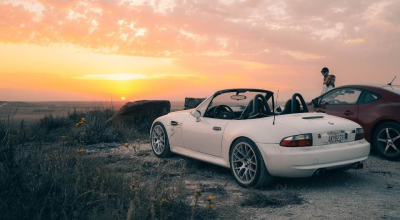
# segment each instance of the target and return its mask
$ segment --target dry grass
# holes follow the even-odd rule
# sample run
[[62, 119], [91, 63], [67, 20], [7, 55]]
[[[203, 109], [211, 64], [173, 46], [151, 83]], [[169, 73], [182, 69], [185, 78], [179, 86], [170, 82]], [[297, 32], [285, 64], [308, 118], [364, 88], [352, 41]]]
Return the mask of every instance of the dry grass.
[[[94, 156], [78, 149], [86, 144], [127, 140], [136, 140], [142, 134], [123, 126], [109, 127], [104, 123], [114, 113], [108, 109], [99, 109], [82, 114], [75, 111], [64, 117], [45, 116], [37, 123], [27, 126], [23, 122], [17, 127], [6, 121], [0, 121], [0, 207], [1, 219], [155, 219], [217, 219], [217, 212], [205, 205], [193, 204], [194, 195], [188, 192], [182, 178], [175, 177], [187, 175], [184, 162], [178, 164], [162, 160], [158, 163], [149, 164], [139, 158], [146, 156], [149, 152], [141, 152], [135, 150], [125, 158], [106, 156]], [[123, 162], [125, 167], [117, 166], [118, 162]]]
[[303, 200], [298, 194], [285, 190], [279, 190], [277, 191], [264, 192], [260, 191], [250, 191], [246, 197], [240, 204], [243, 207], [264, 208], [267, 207], [280, 207], [288, 205], [297, 204], [302, 204]]
[[225, 186], [217, 185], [208, 185], [200, 184], [199, 188], [202, 190], [202, 191], [211, 193], [215, 195], [226, 195], [227, 193], [227, 192], [224, 187]]

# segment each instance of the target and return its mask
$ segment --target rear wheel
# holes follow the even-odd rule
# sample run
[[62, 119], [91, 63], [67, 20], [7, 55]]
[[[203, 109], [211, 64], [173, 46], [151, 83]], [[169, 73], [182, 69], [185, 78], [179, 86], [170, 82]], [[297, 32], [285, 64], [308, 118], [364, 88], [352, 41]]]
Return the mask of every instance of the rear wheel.
[[377, 152], [384, 157], [388, 159], [392, 159], [392, 160], [400, 158], [400, 125], [397, 123], [393, 122], [389, 122], [379, 126], [375, 132], [373, 142], [374, 147]]
[[162, 123], [158, 122], [156, 122], [153, 126], [151, 133], [151, 145], [153, 152], [157, 157], [164, 158], [170, 156], [171, 154], [167, 132], [166, 132], [165, 128]]
[[266, 167], [261, 154], [255, 143], [247, 138], [240, 138], [234, 142], [230, 152], [230, 162], [231, 170], [238, 184], [244, 187], [253, 187], [258, 188], [265, 187], [269, 185], [273, 182], [273, 177], [269, 173]]

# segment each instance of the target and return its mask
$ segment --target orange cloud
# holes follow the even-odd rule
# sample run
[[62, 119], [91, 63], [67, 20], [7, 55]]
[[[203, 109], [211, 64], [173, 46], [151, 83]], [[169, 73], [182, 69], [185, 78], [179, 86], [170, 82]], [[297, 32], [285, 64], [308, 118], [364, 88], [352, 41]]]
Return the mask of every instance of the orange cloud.
[[361, 38], [357, 38], [355, 39], [348, 39], [343, 42], [346, 44], [357, 44], [364, 43], [365, 41], [365, 40]]
[[286, 54], [296, 59], [302, 60], [317, 59], [326, 59], [326, 57], [321, 55], [305, 53], [297, 51], [283, 51], [283, 54]]
[[[135, 94], [134, 97], [183, 96], [181, 91], [186, 90], [202, 96], [208, 91], [221, 88], [250, 86], [277, 89], [286, 87], [288, 98], [293, 90], [309, 90], [309, 97], [320, 92], [321, 82], [319, 70], [327, 65], [337, 77], [337, 84], [364, 83], [374, 83], [384, 78], [392, 78], [392, 70], [398, 67], [397, 52], [400, 48], [398, 37], [400, 18], [396, 10], [400, 7], [400, 2], [383, 0], [378, 3], [371, 1], [271, 1], [252, 0], [242, 1], [211, 0], [195, 1], [171, 0], [166, 1], [154, 0], [81, 0], [77, 1], [55, 0], [2, 0], [0, 4], [0, 58], [2, 82], [0, 88], [34, 88], [81, 92], [87, 94], [103, 95], [110, 92]], [[363, 47], [342, 45], [362, 43]], [[362, 82], [357, 74], [363, 72]], [[118, 78], [126, 80], [103, 80]], [[376, 77], [377, 71], [381, 77]]]

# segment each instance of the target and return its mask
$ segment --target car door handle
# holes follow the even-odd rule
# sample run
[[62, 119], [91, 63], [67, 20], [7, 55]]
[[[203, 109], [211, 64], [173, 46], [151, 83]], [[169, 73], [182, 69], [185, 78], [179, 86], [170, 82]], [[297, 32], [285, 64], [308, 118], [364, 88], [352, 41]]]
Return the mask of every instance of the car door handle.
[[348, 115], [346, 116], [350, 115], [354, 115], [354, 112], [347, 110], [349, 111], [345, 111], [344, 114], [344, 115]]
[[215, 126], [214, 128], [213, 126], [213, 130], [217, 131], [221, 131], [221, 127], [219, 127]]
[[175, 121], [171, 121], [171, 125], [173, 126], [177, 126], [179, 124]]

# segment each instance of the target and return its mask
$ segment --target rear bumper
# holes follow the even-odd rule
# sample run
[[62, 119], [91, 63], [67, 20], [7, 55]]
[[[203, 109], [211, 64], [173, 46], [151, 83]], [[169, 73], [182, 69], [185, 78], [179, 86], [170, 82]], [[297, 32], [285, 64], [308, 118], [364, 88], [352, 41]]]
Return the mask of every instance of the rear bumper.
[[294, 148], [282, 147], [278, 144], [268, 144], [256, 143], [262, 153], [264, 161], [268, 170], [271, 175], [281, 177], [308, 177], [313, 175], [316, 170], [323, 168], [328, 170], [342, 168], [348, 166], [357, 162], [361, 162], [367, 159], [370, 152], [370, 144], [365, 140], [336, 144], [320, 146], [306, 147]]

